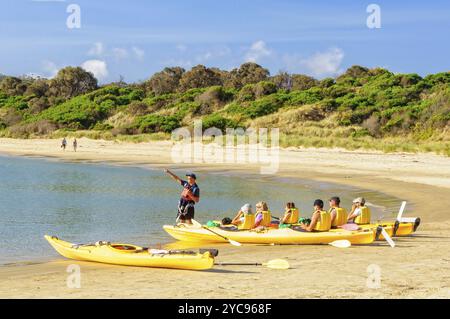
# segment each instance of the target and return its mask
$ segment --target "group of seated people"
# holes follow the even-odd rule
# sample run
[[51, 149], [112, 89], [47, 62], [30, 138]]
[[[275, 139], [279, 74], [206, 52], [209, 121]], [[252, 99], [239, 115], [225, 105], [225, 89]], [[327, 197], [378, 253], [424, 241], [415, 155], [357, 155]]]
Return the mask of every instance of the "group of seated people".
[[[307, 232], [318, 231], [329, 231], [330, 229], [337, 228], [345, 224], [352, 223], [360, 225], [370, 223], [370, 209], [365, 204], [365, 199], [361, 197], [354, 199], [351, 211], [348, 214], [346, 209], [340, 206], [340, 198], [336, 196], [330, 198], [328, 211], [324, 210], [324, 202], [320, 199], [314, 200], [314, 211], [310, 219], [299, 218], [300, 214], [298, 209], [293, 202], [288, 202], [285, 208], [285, 212], [282, 218], [273, 217], [266, 202], [260, 202], [256, 204], [256, 212], [253, 213], [251, 205], [247, 203], [241, 208], [235, 217], [231, 220], [231, 224], [238, 227], [238, 229], [246, 230], [267, 227], [289, 228], [294, 227], [298, 230]], [[222, 224], [230, 224], [230, 219], [223, 219]]]

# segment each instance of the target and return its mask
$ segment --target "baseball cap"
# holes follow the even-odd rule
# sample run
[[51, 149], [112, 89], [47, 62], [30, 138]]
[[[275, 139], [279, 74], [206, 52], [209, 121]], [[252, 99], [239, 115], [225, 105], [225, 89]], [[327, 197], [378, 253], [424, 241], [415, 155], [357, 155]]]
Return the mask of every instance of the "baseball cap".
[[191, 173], [187, 173], [186, 176], [191, 177], [195, 179], [196, 179], [196, 175], [194, 173], [190, 172]]

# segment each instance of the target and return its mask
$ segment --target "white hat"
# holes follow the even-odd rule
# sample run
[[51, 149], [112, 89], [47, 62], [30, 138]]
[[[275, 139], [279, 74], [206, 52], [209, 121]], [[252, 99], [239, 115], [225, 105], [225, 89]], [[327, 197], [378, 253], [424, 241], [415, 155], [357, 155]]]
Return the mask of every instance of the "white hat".
[[244, 213], [248, 213], [251, 212], [251, 204], [247, 203], [241, 207], [241, 211]]
[[364, 201], [365, 200], [361, 197], [357, 197], [359, 198], [355, 198], [353, 201], [353, 203], [363, 203]]

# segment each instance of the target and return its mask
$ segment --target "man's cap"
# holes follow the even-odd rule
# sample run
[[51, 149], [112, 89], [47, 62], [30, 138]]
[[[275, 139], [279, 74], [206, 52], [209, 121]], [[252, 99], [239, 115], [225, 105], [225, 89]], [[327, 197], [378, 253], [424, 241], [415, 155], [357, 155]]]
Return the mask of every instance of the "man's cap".
[[195, 179], [196, 179], [196, 175], [195, 174], [191, 172], [192, 173], [187, 173], [186, 176], [191, 177]]
[[359, 198], [355, 198], [353, 201], [353, 203], [363, 203], [366, 201], [361, 197], [357, 197]]

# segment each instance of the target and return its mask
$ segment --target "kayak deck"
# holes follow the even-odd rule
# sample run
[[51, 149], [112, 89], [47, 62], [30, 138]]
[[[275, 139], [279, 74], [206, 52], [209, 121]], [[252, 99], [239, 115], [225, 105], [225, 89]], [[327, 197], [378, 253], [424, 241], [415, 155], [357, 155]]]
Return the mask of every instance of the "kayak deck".
[[[210, 227], [210, 229], [220, 235], [241, 243], [258, 244], [327, 244], [337, 240], [348, 240], [353, 244], [369, 244], [373, 242], [375, 238], [373, 230], [352, 231], [342, 230], [332, 230], [328, 232], [303, 232], [290, 229], [278, 229], [268, 228], [261, 231], [250, 230], [230, 231], [224, 230], [218, 227]], [[177, 240], [195, 242], [214, 242], [221, 243], [228, 241], [204, 228], [189, 226], [176, 226], [166, 225], [162, 227], [166, 232]]]
[[75, 245], [61, 240], [56, 237], [46, 235], [45, 238], [56, 251], [63, 256], [70, 259], [120, 265], [163, 268], [194, 270], [204, 270], [212, 268], [214, 264], [214, 256], [209, 252], [201, 253], [183, 253], [151, 254], [148, 250], [138, 246], [118, 243], [116, 244], [105, 243], [99, 244]]

